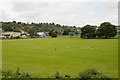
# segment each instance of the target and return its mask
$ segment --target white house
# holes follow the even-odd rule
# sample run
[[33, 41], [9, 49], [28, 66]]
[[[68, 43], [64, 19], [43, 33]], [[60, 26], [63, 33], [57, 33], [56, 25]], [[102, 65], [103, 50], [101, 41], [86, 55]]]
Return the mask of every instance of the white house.
[[3, 31], [2, 36], [5, 36], [9, 38], [14, 37], [21, 36], [21, 33], [19, 32], [4, 32]]

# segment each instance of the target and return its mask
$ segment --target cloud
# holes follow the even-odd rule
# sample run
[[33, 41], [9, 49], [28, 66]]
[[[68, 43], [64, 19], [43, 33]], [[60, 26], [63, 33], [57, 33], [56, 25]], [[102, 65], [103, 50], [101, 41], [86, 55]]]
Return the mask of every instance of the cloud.
[[14, 5], [12, 10], [16, 12], [23, 12], [27, 10], [28, 11], [33, 11], [37, 9], [38, 10], [44, 7], [44, 8], [48, 6], [50, 4], [47, 2], [43, 2], [39, 3], [35, 2], [13, 2], [13, 6]]
[[119, 2], [119, 0], [0, 0], [3, 2]]
[[49, 1], [43, 2], [37, 2], [29, 1], [27, 2], [7, 2], [3, 11], [3, 20], [6, 21], [14, 20], [28, 22], [53, 22], [62, 24], [67, 25], [83, 26], [87, 24], [95, 25], [99, 25], [101, 22], [105, 21], [109, 21], [115, 24], [117, 24], [117, 19], [118, 7], [117, 2], [74, 2], [47, 2]]

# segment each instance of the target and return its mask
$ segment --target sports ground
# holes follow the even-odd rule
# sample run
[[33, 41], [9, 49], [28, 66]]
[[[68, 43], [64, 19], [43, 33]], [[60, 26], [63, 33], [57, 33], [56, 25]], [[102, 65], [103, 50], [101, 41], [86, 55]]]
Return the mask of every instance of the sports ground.
[[20, 39], [6, 40], [2, 40], [2, 69], [5, 70], [12, 70], [14, 71], [19, 67], [21, 71], [27, 72], [36, 76], [43, 78], [53, 75], [58, 71], [59, 71], [61, 75], [69, 74], [71, 77], [77, 77], [79, 73], [80, 72], [85, 70], [88, 69], [94, 68], [101, 71], [106, 75], [109, 77], [118, 77], [118, 40], [116, 39], [82, 39], [74, 37], [72, 38], [63, 38], [57, 37], [59, 38], [46, 38], [26, 39]]

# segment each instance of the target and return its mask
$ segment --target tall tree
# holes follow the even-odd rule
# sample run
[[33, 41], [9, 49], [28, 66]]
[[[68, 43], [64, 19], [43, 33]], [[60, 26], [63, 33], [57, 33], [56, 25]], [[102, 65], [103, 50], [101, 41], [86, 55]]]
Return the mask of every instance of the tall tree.
[[86, 25], [85, 26], [81, 28], [81, 38], [85, 38], [89, 39], [97, 37], [96, 36], [96, 26]]
[[104, 22], [103, 24], [102, 22], [96, 33], [98, 37], [103, 38], [108, 38], [115, 37], [117, 33], [117, 29], [115, 25], [114, 25], [109, 22]]

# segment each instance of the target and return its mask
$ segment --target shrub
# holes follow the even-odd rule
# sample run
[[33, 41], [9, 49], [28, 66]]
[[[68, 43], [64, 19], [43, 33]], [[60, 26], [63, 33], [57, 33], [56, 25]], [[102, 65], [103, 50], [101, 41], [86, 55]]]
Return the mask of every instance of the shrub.
[[57, 36], [57, 32], [53, 31], [51, 34], [51, 37], [56, 38]]
[[20, 36], [15, 36], [17, 37], [13, 37], [13, 39], [20, 39]]
[[70, 80], [70, 76], [66, 74], [66, 75], [63, 76], [61, 75], [60, 74], [58, 71], [51, 77], [48, 78], [51, 80], [53, 79], [58, 80]]
[[74, 36], [74, 32], [69, 32], [69, 34], [71, 37]]
[[55, 77], [57, 79], [63, 78], [62, 77], [59, 72], [56, 72]]
[[2, 71], [2, 77], [5, 78], [11, 78], [13, 76], [13, 72], [10, 70], [6, 71]]
[[[79, 72], [79, 77], [75, 79], [82, 80], [95, 80], [93, 79], [98, 80], [109, 80], [111, 79], [107, 77], [102, 74], [103, 73], [94, 69], [89, 69], [84, 71], [80, 73]], [[10, 70], [6, 71], [2, 71], [2, 80], [9, 80], [9, 78], [15, 78], [21, 80], [30, 80], [32, 77], [33, 79], [36, 78], [27, 73], [21, 72], [20, 72], [19, 68], [14, 72]], [[61, 76], [63, 75], [59, 75], [61, 74], [57, 71], [52, 77], [48, 77], [48, 80], [54, 80], [52, 79], [59, 80], [71, 80], [70, 76], [66, 74], [67, 75]]]
[[107, 77], [102, 74], [103, 73], [94, 69], [89, 69], [85, 71], [80, 73], [79, 75], [79, 79], [82, 80], [93, 80], [95, 78], [98, 80], [109, 80]]
[[28, 80], [26, 79], [32, 78], [30, 74], [24, 72], [20, 72], [19, 68], [14, 72], [10, 70], [6, 71], [2, 71], [2, 79], [6, 79], [4, 80], [11, 78], [19, 78], [21, 80]]

